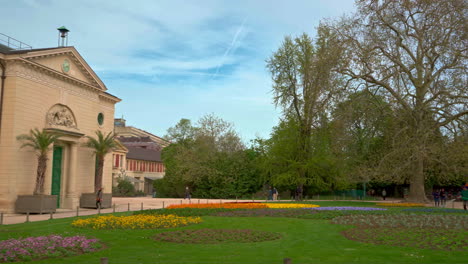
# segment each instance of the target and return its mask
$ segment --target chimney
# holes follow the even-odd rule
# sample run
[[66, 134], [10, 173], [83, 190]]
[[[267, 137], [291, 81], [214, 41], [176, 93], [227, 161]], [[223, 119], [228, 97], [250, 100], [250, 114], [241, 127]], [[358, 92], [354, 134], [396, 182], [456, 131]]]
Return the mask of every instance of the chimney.
[[69, 30], [64, 26], [60, 27], [56, 29], [59, 31], [58, 43], [58, 47], [61, 47], [68, 46], [68, 34]]

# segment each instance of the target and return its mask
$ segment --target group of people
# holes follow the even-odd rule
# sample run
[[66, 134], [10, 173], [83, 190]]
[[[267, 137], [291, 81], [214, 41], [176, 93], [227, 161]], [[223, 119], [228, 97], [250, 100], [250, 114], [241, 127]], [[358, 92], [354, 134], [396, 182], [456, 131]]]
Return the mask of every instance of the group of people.
[[458, 198], [461, 198], [463, 205], [464, 210], [467, 210], [468, 200], [468, 182], [464, 187], [463, 185], [461, 192], [458, 192], [452, 189], [448, 191], [447, 192], [444, 188], [438, 189], [434, 189], [433, 193], [432, 194], [434, 202], [435, 207], [445, 207], [446, 205], [446, 201]]
[[268, 200], [277, 200], [278, 198], [278, 192], [276, 188], [274, 187], [270, 187], [268, 193]]
[[435, 189], [432, 194], [434, 202], [435, 207], [445, 207], [447, 198], [447, 194], [446, 192], [443, 188], [441, 189]]

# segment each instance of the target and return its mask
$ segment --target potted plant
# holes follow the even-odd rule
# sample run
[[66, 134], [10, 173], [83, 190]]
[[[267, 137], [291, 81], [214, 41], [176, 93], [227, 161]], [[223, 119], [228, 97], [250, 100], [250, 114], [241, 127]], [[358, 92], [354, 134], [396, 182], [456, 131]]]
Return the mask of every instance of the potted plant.
[[[102, 188], [104, 161], [105, 156], [115, 148], [118, 146], [115, 140], [115, 136], [111, 131], [106, 135], [99, 130], [94, 133], [96, 133], [96, 138], [91, 137], [87, 136], [88, 141], [85, 144], [85, 146], [92, 148], [96, 157], [96, 166], [94, 184], [94, 193], [83, 193], [80, 198], [80, 207], [89, 208], [97, 208], [96, 199], [96, 195], [98, 190]], [[112, 193], [104, 193], [105, 189], [102, 196], [101, 208], [107, 208], [111, 207], [112, 203]]]
[[15, 209], [17, 213], [46, 213], [55, 212], [57, 207], [57, 195], [46, 195], [44, 192], [44, 182], [46, 170], [47, 168], [48, 154], [50, 150], [50, 146], [58, 142], [61, 135], [52, 133], [45, 130], [40, 131], [37, 128], [31, 129], [29, 134], [24, 134], [17, 136], [17, 140], [22, 141], [21, 148], [27, 147], [31, 148], [36, 152], [38, 160], [36, 175], [35, 187], [32, 195], [18, 195], [15, 205]]

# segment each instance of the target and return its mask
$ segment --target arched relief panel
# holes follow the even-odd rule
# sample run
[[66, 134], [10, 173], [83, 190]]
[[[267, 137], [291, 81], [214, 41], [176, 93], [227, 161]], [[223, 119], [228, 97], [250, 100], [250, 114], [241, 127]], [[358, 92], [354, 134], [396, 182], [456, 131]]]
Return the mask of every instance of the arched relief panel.
[[77, 122], [74, 114], [70, 108], [64, 105], [60, 104], [56, 104], [51, 107], [47, 113], [46, 118], [46, 126], [51, 128], [55, 128], [66, 129], [75, 131], [78, 130]]

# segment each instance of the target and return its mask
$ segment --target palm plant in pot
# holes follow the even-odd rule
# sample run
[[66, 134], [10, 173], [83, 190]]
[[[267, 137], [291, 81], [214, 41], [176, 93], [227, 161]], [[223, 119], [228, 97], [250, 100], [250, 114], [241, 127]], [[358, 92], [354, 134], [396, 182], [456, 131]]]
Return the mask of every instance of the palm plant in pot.
[[35, 187], [32, 195], [19, 195], [16, 201], [15, 208], [16, 212], [21, 213], [44, 213], [55, 212], [57, 205], [57, 195], [46, 195], [44, 191], [44, 185], [45, 175], [47, 168], [48, 154], [50, 150], [50, 146], [56, 144], [59, 140], [61, 136], [60, 134], [53, 133], [35, 128], [30, 130], [29, 134], [20, 134], [16, 139], [22, 142], [21, 148], [29, 147], [35, 151], [37, 155], [38, 163], [36, 172]]
[[[111, 132], [104, 134], [99, 130], [95, 132], [96, 138], [87, 135], [87, 141], [85, 144], [85, 146], [93, 149], [96, 159], [96, 166], [94, 182], [94, 193], [82, 193], [80, 200], [80, 207], [91, 208], [97, 207], [96, 202], [96, 195], [98, 191], [102, 188], [103, 174], [105, 156], [115, 148], [118, 146], [115, 140], [115, 135]], [[102, 197], [101, 207], [104, 208], [111, 206], [112, 193], [104, 193]]]

